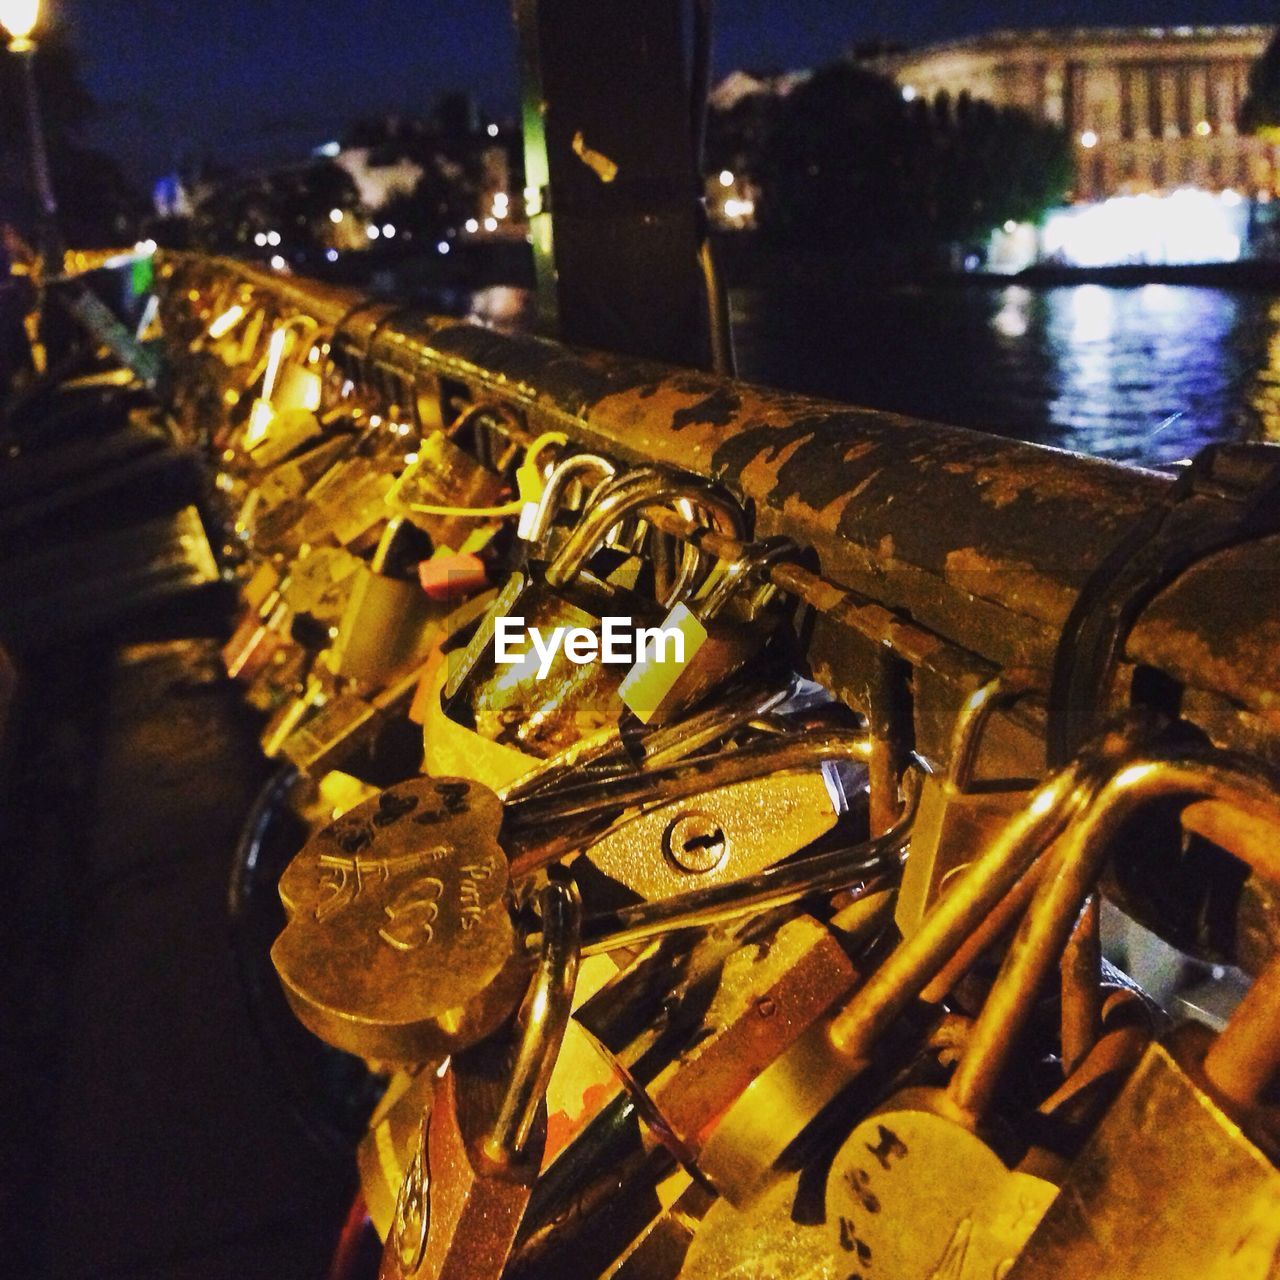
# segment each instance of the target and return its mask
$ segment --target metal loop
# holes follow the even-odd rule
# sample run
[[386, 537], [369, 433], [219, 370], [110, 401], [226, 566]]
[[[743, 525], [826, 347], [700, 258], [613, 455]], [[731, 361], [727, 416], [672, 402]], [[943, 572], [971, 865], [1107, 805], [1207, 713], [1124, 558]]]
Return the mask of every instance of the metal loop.
[[510, 1166], [521, 1159], [546, 1091], [569, 1020], [578, 971], [582, 909], [577, 887], [570, 881], [552, 880], [539, 893], [538, 904], [542, 922], [541, 945], [537, 969], [521, 1009], [523, 1028], [509, 1084], [493, 1127], [482, 1143], [483, 1155], [498, 1166]]
[[[1095, 772], [1092, 795], [1067, 828], [1063, 839], [1053, 853], [972, 1031], [966, 1052], [949, 1085], [950, 1100], [967, 1116], [980, 1116], [991, 1103], [1005, 1061], [1029, 1015], [1044, 977], [1064, 947], [1082, 903], [1094, 886], [1119, 831], [1135, 812], [1157, 800], [1178, 796], [1192, 800], [1213, 800], [1280, 833], [1280, 779], [1251, 759], [1211, 747], [1179, 748], [1177, 753], [1139, 746]], [[1280, 858], [1275, 845], [1244, 841], [1240, 854], [1259, 874], [1280, 882]], [[1271, 1067], [1280, 1066], [1280, 1037], [1271, 1036]]]
[[534, 514], [527, 529], [522, 531], [521, 538], [537, 547], [541, 547], [562, 504], [564, 492], [572, 481], [584, 475], [596, 474], [597, 482], [592, 496], [617, 475], [617, 467], [606, 458], [591, 453], [578, 453], [565, 458], [557, 463], [548, 477]]
[[655, 470], [643, 469], [610, 482], [596, 494], [592, 504], [547, 568], [545, 581], [554, 588], [566, 587], [577, 576], [590, 556], [602, 545], [610, 530], [629, 516], [652, 506], [669, 505], [677, 499], [686, 498], [698, 504], [723, 526], [728, 525], [735, 536], [742, 536], [744, 517], [737, 505], [695, 479], [677, 478]]

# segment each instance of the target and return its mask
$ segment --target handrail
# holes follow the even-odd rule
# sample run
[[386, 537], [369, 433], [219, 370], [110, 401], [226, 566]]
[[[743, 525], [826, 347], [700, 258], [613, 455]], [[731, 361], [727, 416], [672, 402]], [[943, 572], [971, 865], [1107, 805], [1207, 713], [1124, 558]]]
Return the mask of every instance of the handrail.
[[[501, 404], [521, 418], [531, 433], [559, 430], [581, 446], [623, 462], [666, 465], [718, 481], [753, 510], [755, 537], [787, 536], [812, 557], [812, 566], [779, 565], [788, 587], [816, 611], [808, 655], [816, 677], [871, 716], [872, 728], [939, 761], [946, 757], [954, 717], [964, 698], [1005, 666], [1049, 672], [1069, 612], [1094, 571], [1135, 526], [1168, 501], [1174, 479], [1162, 473], [696, 372], [596, 353], [365, 298], [359, 292], [287, 276], [235, 261], [164, 253], [156, 279], [163, 305], [179, 315], [207, 285], [241, 285], [279, 317], [306, 313], [334, 332], [333, 349], [374, 389], [393, 384], [413, 391], [411, 403], [462, 388], [472, 400]], [[1134, 668], [1152, 668], [1181, 688], [1181, 708], [1217, 742], [1280, 762], [1280, 592], [1276, 592], [1278, 538], [1251, 541], [1210, 558], [1162, 591], [1131, 632], [1117, 681], [1098, 696], [1118, 710], [1129, 702]], [[1263, 932], [1280, 931], [1268, 907]]]

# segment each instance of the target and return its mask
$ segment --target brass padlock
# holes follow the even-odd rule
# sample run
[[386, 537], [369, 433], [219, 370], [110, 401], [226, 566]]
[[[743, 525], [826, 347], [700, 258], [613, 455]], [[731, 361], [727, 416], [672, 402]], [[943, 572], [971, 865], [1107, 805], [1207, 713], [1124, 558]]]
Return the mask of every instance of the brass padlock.
[[427, 1063], [412, 1074], [397, 1072], [370, 1120], [368, 1130], [357, 1147], [356, 1160], [362, 1192], [369, 1217], [380, 1239], [385, 1241], [393, 1223], [401, 1187], [418, 1148], [424, 1115], [429, 1113], [438, 1083], [437, 1063]]
[[[1280, 1171], [1276, 1166], [1276, 1107], [1265, 1095], [1280, 1069], [1280, 963], [1273, 961], [1255, 981], [1217, 1039], [1201, 1026], [1183, 1025], [1167, 1042], [1150, 1045], [1127, 1084], [1068, 1171], [1061, 1196], [1046, 1215], [1010, 1274], [1021, 1280], [1140, 1277], [1271, 1280], [1280, 1254]], [[1124, 821], [1141, 805], [1170, 794], [1216, 810], [1215, 833], [1225, 847], [1273, 883], [1280, 878], [1277, 837], [1280, 827], [1280, 780], [1245, 759], [1206, 749], [1196, 758], [1150, 758], [1114, 778], [1073, 836], [1089, 860], [1100, 862]]]
[[829, 1233], [812, 1209], [805, 1216], [797, 1212], [797, 1203], [803, 1198], [801, 1174], [790, 1174], [765, 1191], [747, 1210], [740, 1210], [724, 1199], [717, 1200], [691, 1229], [692, 1239], [678, 1276], [683, 1280], [778, 1280], [785, 1276], [800, 1280], [845, 1280], [863, 1273], [858, 1263], [851, 1266], [840, 1250], [831, 1250]]
[[832, 1163], [826, 1191], [830, 1247], [847, 1252], [867, 1279], [928, 1280], [947, 1266], [962, 1280], [1005, 1274], [1058, 1191], [1048, 1178], [1008, 1164], [986, 1137], [999, 1082], [1020, 1042], [1031, 1008], [1064, 946], [1100, 867], [1072, 842], [1069, 830], [1050, 859], [1005, 961], [971, 1031], [946, 1089], [913, 1089], [900, 1094], [856, 1125]]
[[240, 440], [240, 446], [255, 466], [269, 466], [279, 461], [295, 448], [320, 435], [321, 427], [316, 415], [320, 407], [323, 387], [319, 373], [307, 363], [315, 348], [314, 336], [319, 327], [316, 321], [304, 315], [296, 315], [277, 324], [268, 343], [258, 396], [253, 403]]
[[393, 486], [395, 473], [403, 464], [402, 458], [385, 457], [385, 451], [370, 449], [339, 459], [310, 488], [307, 501], [299, 513], [298, 519], [277, 537], [278, 546], [287, 550], [295, 550], [304, 544], [319, 545], [329, 542], [342, 546], [354, 545], [391, 514], [385, 499]]
[[237, 518], [237, 528], [259, 554], [276, 552], [284, 549], [290, 529], [307, 513], [309, 491], [327, 472], [346, 458], [356, 446], [356, 437], [342, 434], [318, 443], [312, 448], [273, 467], [256, 477]]
[[568, 1021], [577, 974], [580, 906], [572, 887], [553, 880], [538, 895], [544, 937], [538, 967], [523, 1004], [523, 1025], [509, 1071], [491, 1044], [453, 1057], [440, 1080], [413, 1165], [404, 1180], [383, 1255], [379, 1280], [473, 1280], [502, 1274], [541, 1165], [546, 1123], [545, 1094]]
[[872, 750], [869, 738], [855, 732], [831, 732], [765, 740], [752, 749], [727, 754], [702, 776], [704, 784], [694, 795], [654, 800], [588, 844], [580, 857], [598, 873], [649, 901], [672, 897], [693, 888], [732, 882], [781, 861], [825, 836], [850, 809], [852, 798], [837, 766], [852, 765], [854, 786], [865, 782], [865, 765]]
[[[429, 1111], [441, 1073], [438, 1064], [431, 1061], [411, 1074], [397, 1071], [369, 1122], [369, 1128], [357, 1147], [357, 1166], [367, 1211], [380, 1239], [385, 1242], [393, 1221], [400, 1189], [418, 1147], [423, 1115]], [[616, 1099], [621, 1088], [588, 1035], [570, 1017], [546, 1090], [547, 1121], [541, 1168], [545, 1171], [607, 1105]], [[594, 956], [580, 963], [574, 1007], [617, 972], [617, 965], [607, 956]]]
[[[690, 708], [762, 650], [780, 619], [779, 613], [761, 614], [760, 607], [773, 590], [770, 584], [757, 578], [768, 565], [795, 555], [794, 545], [784, 541], [750, 546], [742, 556], [724, 567], [695, 600], [673, 604], [661, 626], [679, 632], [685, 643], [680, 658], [665, 651], [644, 656], [630, 668], [618, 691], [625, 705], [644, 723], [663, 724]], [[724, 614], [735, 598], [749, 590], [757, 599], [750, 626], [743, 625], [745, 620], [725, 621]]]
[[1103, 742], [1047, 779], [975, 859], [964, 868], [947, 894], [937, 900], [916, 932], [903, 940], [855, 992], [845, 1006], [809, 1029], [779, 1060], [762, 1071], [724, 1116], [706, 1143], [698, 1166], [722, 1195], [736, 1204], [745, 1206], [768, 1182], [778, 1158], [830, 1102], [861, 1076], [873, 1060], [881, 1039], [1067, 826], [1097, 789], [1102, 764], [1137, 751], [1127, 737]]
[[509, 1017], [528, 976], [531, 959], [518, 947], [507, 898], [510, 870], [497, 838], [502, 809], [495, 795], [470, 780], [415, 778], [380, 793], [316, 833], [290, 863], [278, 886], [289, 920], [272, 949], [272, 959], [293, 1008], [303, 1024], [329, 1043], [361, 1057], [416, 1064], [477, 1042]]
[[714, 931], [687, 950], [676, 937], [657, 942], [578, 1011], [577, 1018], [636, 1096], [651, 1126], [686, 1165], [695, 1167], [706, 1135], [757, 1075], [854, 986], [858, 975], [849, 953], [884, 920], [889, 905], [885, 894], [858, 905], [856, 933], [840, 927], [856, 923], [846, 915], [832, 928], [805, 914], [775, 925], [751, 922], [730, 932]]
[[327, 634], [329, 628], [336, 627], [344, 612], [354, 581], [354, 575], [365, 567], [362, 561], [344, 548], [334, 547], [306, 548], [290, 565], [280, 587], [281, 596], [295, 616], [306, 616], [314, 620]]
[[[423, 438], [413, 451], [413, 460], [391, 490], [388, 499], [391, 508], [404, 515], [428, 534], [437, 547], [460, 548], [481, 530], [491, 538], [501, 524], [501, 517], [479, 520], [467, 514], [469, 509], [486, 509], [496, 507], [506, 488], [502, 476], [486, 467], [456, 444], [442, 431], [433, 431]], [[457, 515], [437, 514], [442, 508], [457, 508]]]
[[[518, 570], [506, 584], [446, 681], [443, 692], [445, 715], [485, 740], [515, 749], [536, 760], [556, 754], [587, 734], [618, 720], [623, 707], [617, 692], [626, 669], [603, 662], [576, 663], [560, 652], [545, 670], [531, 648], [525, 660], [509, 666], [496, 662], [495, 636], [499, 618], [519, 618], [523, 627], [549, 634], [558, 626], [597, 630], [605, 613], [642, 619], [650, 608], [637, 596], [619, 591], [591, 572], [589, 564], [614, 527], [647, 508], [683, 497], [719, 509], [731, 523], [740, 520], [733, 508], [699, 484], [648, 473], [640, 478], [626, 477], [597, 492], [590, 507], [543, 572]], [[433, 768], [430, 727], [425, 725], [427, 768]]]
[[334, 673], [370, 690], [380, 688], [422, 662], [437, 635], [433, 627], [442, 612], [428, 600], [417, 579], [417, 565], [430, 551], [424, 534], [401, 516], [389, 520], [370, 563], [358, 565], [334, 641], [329, 662]]
[[975, 784], [974, 773], [983, 732], [995, 711], [1036, 691], [1043, 680], [1033, 672], [1010, 669], [976, 691], [963, 704], [953, 732], [947, 774], [925, 776], [910, 855], [904, 873], [895, 916], [900, 931], [907, 937], [918, 928], [923, 917], [960, 869], [975, 858], [1009, 817], [1026, 803], [1033, 783], [1025, 779]]

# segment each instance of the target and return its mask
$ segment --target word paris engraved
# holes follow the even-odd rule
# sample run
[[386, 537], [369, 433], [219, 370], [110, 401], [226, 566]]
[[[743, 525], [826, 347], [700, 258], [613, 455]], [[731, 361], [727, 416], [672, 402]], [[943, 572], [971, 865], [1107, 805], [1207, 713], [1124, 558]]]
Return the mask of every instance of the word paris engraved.
[[395, 1058], [450, 1046], [450, 1037], [489, 1017], [486, 985], [515, 982], [511, 917], [506, 902], [509, 876], [507, 860], [496, 839], [503, 811], [497, 797], [481, 785], [462, 780], [423, 777], [400, 783], [354, 809], [314, 835], [289, 865], [279, 885], [289, 921], [273, 948], [272, 958], [291, 1003], [312, 1031], [350, 1051]]
[[538, 626], [526, 628], [524, 617], [500, 616], [495, 620], [494, 633], [495, 661], [500, 665], [516, 665], [526, 672], [533, 669], [536, 656], [536, 680], [545, 680], [560, 650], [576, 666], [596, 662], [608, 665], [664, 664], [668, 662], [683, 664], [685, 660], [685, 633], [677, 627], [636, 627], [631, 617], [607, 616], [601, 619], [599, 631], [590, 628], [557, 626], [546, 637]]

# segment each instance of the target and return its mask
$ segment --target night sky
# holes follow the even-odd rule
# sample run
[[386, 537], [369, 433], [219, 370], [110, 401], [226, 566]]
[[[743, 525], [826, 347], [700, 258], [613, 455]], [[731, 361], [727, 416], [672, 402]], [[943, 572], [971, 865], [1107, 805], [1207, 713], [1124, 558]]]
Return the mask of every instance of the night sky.
[[[466, 87], [495, 116], [512, 116], [516, 105], [514, 40], [508, 0], [123, 0], [46, 0], [46, 9], [72, 27], [87, 80], [101, 110], [93, 137], [139, 178], [152, 178], [184, 151], [238, 164], [268, 163], [297, 156], [336, 134], [355, 117], [397, 110], [422, 111], [442, 89]], [[722, 0], [717, 4], [716, 69], [775, 70], [808, 66], [832, 59], [852, 42], [880, 37], [919, 44], [1006, 26], [1222, 23], [1277, 21], [1276, 0], [1024, 0], [959, 3], [948, 0]]]

